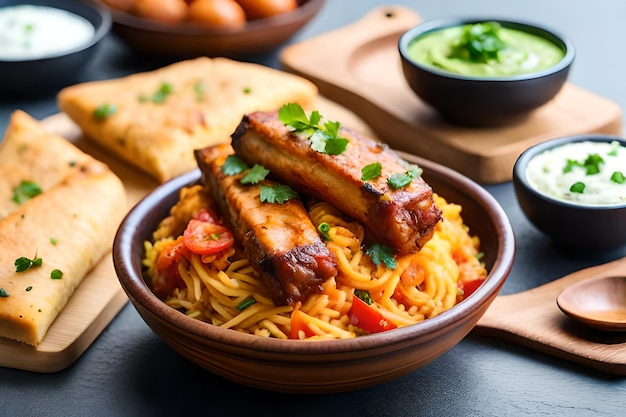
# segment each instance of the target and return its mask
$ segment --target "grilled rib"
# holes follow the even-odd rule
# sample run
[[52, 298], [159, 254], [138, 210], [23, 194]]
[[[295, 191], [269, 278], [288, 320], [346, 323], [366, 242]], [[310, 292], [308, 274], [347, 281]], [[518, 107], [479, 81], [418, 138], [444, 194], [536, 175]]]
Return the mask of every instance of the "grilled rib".
[[[245, 173], [234, 175], [225, 175], [221, 169], [228, 155], [234, 153], [230, 144], [222, 144], [195, 151], [195, 155], [203, 175], [204, 182], [216, 203], [251, 262], [271, 291], [274, 302], [278, 305], [293, 304], [299, 301], [303, 301], [311, 294], [320, 292], [322, 283], [336, 274], [336, 259], [321, 240], [305, 208], [300, 200], [292, 199], [281, 204], [261, 202], [259, 185], [241, 185], [240, 180]], [[263, 184], [270, 185], [270, 181], [265, 180]]]
[[[409, 165], [387, 146], [348, 129], [342, 128], [339, 135], [350, 140], [345, 152], [338, 155], [319, 153], [312, 149], [309, 140], [294, 132], [279, 120], [276, 112], [256, 112], [245, 116], [232, 136], [232, 145], [238, 155], [250, 164], [256, 163], [264, 166], [281, 182], [289, 185], [293, 188], [328, 202], [365, 226], [369, 231], [374, 242], [390, 246], [398, 253], [412, 253], [418, 251], [432, 237], [435, 225], [441, 218], [441, 210], [434, 204], [432, 188], [420, 177], [415, 178], [408, 186], [394, 190], [387, 183], [387, 179], [393, 174], [406, 172]], [[382, 164], [382, 174], [377, 178], [366, 181], [361, 180], [361, 169], [365, 166], [377, 162]]]

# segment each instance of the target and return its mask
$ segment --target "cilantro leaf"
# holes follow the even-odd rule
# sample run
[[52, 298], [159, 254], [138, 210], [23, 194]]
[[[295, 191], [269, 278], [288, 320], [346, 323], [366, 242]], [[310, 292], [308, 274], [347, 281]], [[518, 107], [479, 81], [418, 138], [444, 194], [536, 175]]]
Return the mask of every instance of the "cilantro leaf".
[[392, 248], [388, 246], [377, 243], [373, 244], [367, 249], [366, 254], [370, 256], [375, 265], [378, 266], [383, 262], [388, 268], [393, 269], [396, 267], [396, 261], [394, 252]]
[[264, 179], [267, 175], [271, 172], [261, 165], [255, 164], [245, 176], [240, 180], [241, 184], [257, 184]]
[[585, 188], [585, 184], [582, 182], [576, 182], [570, 187], [570, 191], [576, 193], [583, 193]]
[[297, 103], [287, 103], [280, 108], [278, 114], [279, 120], [296, 131], [301, 133], [312, 141], [311, 148], [318, 152], [333, 155], [337, 155], [342, 153], [346, 150], [348, 143], [348, 139], [339, 137], [340, 122], [326, 121], [323, 126], [318, 125], [322, 119], [321, 114], [317, 111], [312, 111], [309, 119], [306, 114], [303, 108]]
[[226, 175], [235, 175], [240, 173], [244, 171], [250, 167], [242, 159], [235, 155], [229, 155], [222, 166], [221, 171]]
[[32, 181], [28, 180], [22, 180], [20, 184], [13, 188], [13, 192], [12, 201], [18, 204], [22, 204], [34, 197], [42, 193], [43, 191], [39, 185]]
[[20, 257], [15, 260], [14, 265], [16, 268], [16, 272], [20, 273], [34, 267], [38, 267], [42, 265], [42, 258], [35, 256], [33, 260], [26, 257]]
[[113, 104], [103, 103], [99, 105], [98, 105], [93, 114], [96, 119], [102, 120], [114, 115], [117, 111], [117, 106]]
[[381, 175], [382, 170], [382, 166], [380, 162], [376, 162], [365, 166], [361, 169], [361, 181], [367, 181], [376, 178]]
[[298, 196], [297, 192], [290, 187], [286, 185], [279, 184], [274, 186], [264, 185], [260, 185], [260, 198], [261, 202], [276, 203], [281, 204], [291, 199], [299, 197]]
[[611, 181], [612, 181], [618, 184], [623, 184], [626, 182], [626, 178], [624, 174], [620, 171], [615, 171], [611, 176]]

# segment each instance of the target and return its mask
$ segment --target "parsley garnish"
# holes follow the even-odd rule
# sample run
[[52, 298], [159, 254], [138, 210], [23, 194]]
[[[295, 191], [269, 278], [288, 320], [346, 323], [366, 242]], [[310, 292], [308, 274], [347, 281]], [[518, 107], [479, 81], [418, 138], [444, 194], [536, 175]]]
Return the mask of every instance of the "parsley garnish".
[[422, 173], [422, 169], [415, 165], [412, 165], [408, 170], [403, 173], [397, 173], [390, 176], [387, 181], [388, 185], [394, 190], [402, 188], [407, 186], [411, 183], [414, 178], [418, 178]]
[[507, 48], [507, 44], [501, 39], [500, 35], [501, 25], [497, 22], [485, 22], [468, 25], [465, 27], [461, 36], [457, 43], [452, 48], [451, 58], [456, 58], [472, 62], [481, 63], [487, 63], [494, 60], [499, 62], [499, 52]]
[[62, 271], [58, 269], [55, 269], [51, 271], [50, 278], [55, 280], [60, 279], [62, 278], [63, 274], [63, 272]]
[[285, 202], [298, 196], [297, 192], [290, 187], [286, 185], [279, 184], [274, 186], [262, 185], [260, 187], [260, 198], [261, 202], [277, 203], [281, 204]]
[[4, 298], [9, 297], [9, 293], [4, 289], [0, 287], [0, 298]]
[[357, 297], [367, 304], [372, 306], [373, 302], [373, 301], [370, 294], [367, 290], [363, 290], [355, 289], [354, 294]]
[[380, 244], [374, 243], [367, 249], [366, 254], [370, 256], [375, 265], [378, 266], [383, 262], [388, 268], [393, 269], [396, 267], [396, 261], [394, 252], [392, 248], [388, 246]]
[[117, 106], [113, 104], [104, 103], [99, 105], [98, 105], [93, 114], [96, 119], [102, 120], [107, 118], [115, 114], [117, 110]]
[[50, 238], [50, 242], [52, 245], [56, 245], [58, 242], [57, 238], [53, 237]]
[[279, 120], [296, 131], [301, 133], [311, 140], [311, 148], [318, 152], [333, 155], [337, 155], [342, 153], [346, 150], [349, 140], [339, 136], [340, 122], [326, 121], [323, 126], [319, 125], [322, 117], [318, 111], [313, 111], [309, 118], [306, 114], [303, 108], [297, 103], [287, 103], [280, 108], [278, 114]]
[[583, 193], [585, 188], [585, 184], [582, 182], [576, 182], [570, 187], [570, 191], [576, 193]]
[[162, 82], [157, 91], [150, 96], [142, 95], [138, 99], [143, 102], [147, 101], [151, 101], [155, 103], [163, 103], [168, 96], [173, 93], [173, 89], [172, 85], [166, 82]]
[[42, 265], [42, 258], [35, 256], [33, 260], [26, 257], [21, 257], [16, 259], [14, 263], [16, 268], [16, 272], [23, 272], [29, 269], [34, 267], [38, 267]]
[[317, 229], [318, 231], [326, 241], [332, 241], [332, 239], [329, 234], [330, 229], [330, 225], [325, 222], [323, 222], [318, 225]]
[[226, 175], [235, 175], [240, 173], [244, 171], [250, 167], [242, 159], [235, 155], [229, 155], [222, 166], [221, 171]]
[[381, 163], [378, 162], [367, 165], [361, 169], [361, 180], [363, 181], [367, 181], [375, 178], [381, 175], [382, 170], [382, 166]]
[[31, 291], [33, 287], [31, 286], [27, 286], [25, 289], [26, 292], [30, 292]]
[[34, 197], [42, 193], [43, 191], [39, 185], [32, 181], [28, 180], [22, 180], [19, 185], [13, 188], [13, 192], [12, 201], [18, 204], [22, 204]]
[[264, 179], [267, 175], [271, 172], [261, 165], [255, 164], [245, 176], [240, 180], [241, 184], [257, 184]]
[[574, 167], [580, 167], [586, 170], [586, 175], [594, 175], [599, 173], [601, 164], [605, 164], [604, 160], [599, 154], [595, 153], [593, 154], [589, 154], [583, 162], [570, 159], [567, 159], [565, 167], [563, 169], [563, 173], [571, 172]]
[[202, 81], [198, 81], [194, 86], [194, 90], [197, 102], [201, 102], [204, 101], [204, 94], [206, 91], [206, 86]]
[[612, 181], [618, 184], [623, 184], [626, 182], [626, 178], [622, 172], [620, 171], [615, 171], [611, 176], [611, 181]]

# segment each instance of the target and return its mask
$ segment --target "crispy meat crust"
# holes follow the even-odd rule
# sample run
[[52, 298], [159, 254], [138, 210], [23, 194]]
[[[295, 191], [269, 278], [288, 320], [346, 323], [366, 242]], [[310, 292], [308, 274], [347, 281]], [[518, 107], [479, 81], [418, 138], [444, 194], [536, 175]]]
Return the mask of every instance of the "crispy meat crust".
[[[392, 247], [399, 253], [412, 253], [418, 251], [432, 237], [435, 225], [441, 220], [441, 212], [434, 202], [432, 188], [420, 177], [414, 179], [410, 185], [393, 191], [387, 183], [387, 179], [394, 174], [407, 172], [408, 164], [385, 145], [345, 128], [340, 129], [340, 136], [350, 140], [345, 152], [339, 155], [330, 155], [317, 152], [311, 148], [310, 141], [293, 132], [279, 120], [276, 112], [256, 112], [245, 116], [232, 136], [232, 145], [238, 155], [249, 164], [257, 163], [268, 169], [277, 180], [314, 197], [328, 202], [368, 228], [373, 240]], [[379, 161], [382, 166], [382, 175], [372, 180], [366, 181], [361, 180], [361, 169], [365, 166]]]
[[229, 143], [197, 150], [195, 154], [207, 188], [214, 199], [219, 204], [219, 209], [254, 266], [271, 290], [274, 302], [278, 305], [293, 304], [299, 301], [303, 301], [310, 295], [321, 291], [321, 283], [336, 274], [336, 259], [321, 240], [301, 200], [293, 199], [281, 204], [264, 203], [260, 201], [259, 185], [243, 185], [239, 182], [243, 174], [227, 176], [220, 170], [225, 160], [233, 151]]

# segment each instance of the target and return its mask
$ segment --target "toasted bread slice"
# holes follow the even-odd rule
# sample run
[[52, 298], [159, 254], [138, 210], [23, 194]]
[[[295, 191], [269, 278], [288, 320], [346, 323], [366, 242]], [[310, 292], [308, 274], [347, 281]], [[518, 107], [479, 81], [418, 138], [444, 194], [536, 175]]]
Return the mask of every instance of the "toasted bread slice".
[[[50, 326], [88, 272], [111, 248], [115, 232], [126, 211], [126, 196], [122, 182], [107, 166], [81, 151], [65, 139], [47, 131], [35, 120], [18, 110], [13, 115], [4, 140], [0, 144], [0, 205], [6, 213], [0, 220], [0, 336], [37, 346], [41, 342]], [[30, 181], [40, 186], [42, 192], [23, 201], [19, 204], [9, 195], [21, 181]], [[20, 257], [32, 261], [41, 258], [41, 264], [17, 272]]]
[[[224, 58], [209, 58], [203, 57], [173, 64], [154, 71], [140, 73], [116, 79], [79, 84], [65, 88], [58, 95], [58, 106], [92, 139], [122, 158], [146, 171], [160, 181], [165, 181], [197, 167], [193, 151], [211, 145], [227, 142], [244, 114], [259, 110], [275, 110], [287, 102], [296, 102], [308, 108], [319, 92], [314, 84], [298, 76], [256, 64], [240, 62]], [[94, 115], [100, 105], [114, 110], [104, 117]]]

